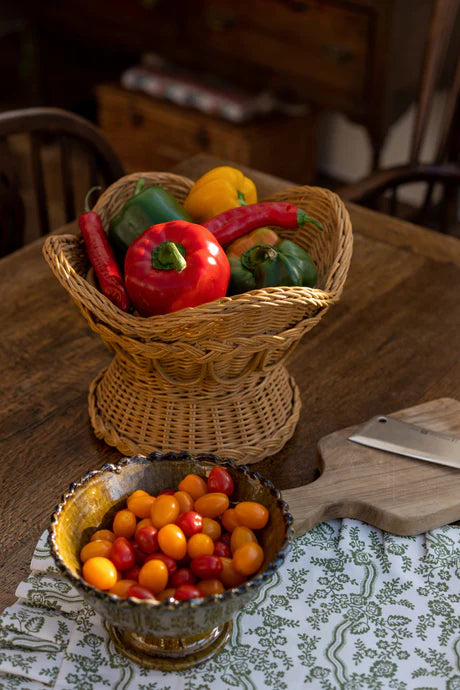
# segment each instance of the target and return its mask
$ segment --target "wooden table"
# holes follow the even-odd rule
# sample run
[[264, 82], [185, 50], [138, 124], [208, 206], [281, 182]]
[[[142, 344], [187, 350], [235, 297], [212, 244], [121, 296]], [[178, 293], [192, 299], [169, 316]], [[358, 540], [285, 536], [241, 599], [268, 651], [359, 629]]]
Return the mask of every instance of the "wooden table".
[[[303, 406], [296, 433], [280, 453], [254, 466], [283, 489], [310, 482], [316, 477], [316, 443], [321, 437], [336, 430], [363, 421], [376, 414], [389, 412], [444, 396], [460, 399], [460, 241], [348, 204], [354, 228], [354, 254], [343, 296], [316, 328], [306, 335], [287, 365], [301, 389]], [[117, 460], [120, 454], [95, 438], [88, 419], [87, 396], [89, 383], [112, 358], [53, 276], [41, 254], [42, 239], [0, 260], [3, 314], [3, 329], [0, 345], [2, 411], [0, 441], [2, 503], [1, 507], [0, 610], [13, 603], [16, 585], [27, 575], [34, 547], [63, 491], [86, 471]], [[194, 178], [221, 161], [206, 156], [197, 156], [179, 166], [176, 171]], [[291, 185], [285, 181], [250, 171], [262, 196]]]

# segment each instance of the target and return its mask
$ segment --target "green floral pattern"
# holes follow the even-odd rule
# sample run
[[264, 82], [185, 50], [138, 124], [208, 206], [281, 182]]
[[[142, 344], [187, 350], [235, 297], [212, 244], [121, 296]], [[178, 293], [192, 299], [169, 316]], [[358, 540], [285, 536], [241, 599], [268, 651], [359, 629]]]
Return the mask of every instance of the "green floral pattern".
[[194, 669], [169, 673], [147, 670], [132, 663], [117, 652], [100, 617], [82, 601], [79, 595], [57, 571], [46, 545], [46, 533], [42, 535], [33, 557], [30, 576], [17, 588], [18, 601], [0, 616], [0, 690], [44, 690], [47, 686], [61, 690], [208, 690], [257, 690], [262, 687], [280, 690], [302, 687], [317, 690], [460, 690], [460, 526], [450, 525], [416, 537], [397, 537], [352, 519], [325, 522], [294, 542], [289, 558], [263, 591], [235, 618], [231, 642], [217, 657]]

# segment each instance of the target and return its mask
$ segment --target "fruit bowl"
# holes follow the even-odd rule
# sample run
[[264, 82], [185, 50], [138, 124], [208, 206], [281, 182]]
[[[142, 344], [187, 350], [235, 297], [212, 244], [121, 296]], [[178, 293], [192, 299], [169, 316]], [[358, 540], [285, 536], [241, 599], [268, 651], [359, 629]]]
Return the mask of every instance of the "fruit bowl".
[[[194, 456], [188, 453], [153, 453], [147, 457], [139, 456], [125, 458], [115, 465], [107, 464], [98, 470], [89, 472], [70, 486], [52, 516], [50, 530], [51, 551], [58, 566], [84, 598], [105, 620], [114, 643], [125, 656], [147, 667], [166, 670], [190, 667], [206, 660], [222, 649], [230, 637], [233, 616], [247, 605], [269, 581], [284, 560], [293, 537], [292, 518], [279, 493], [270, 482], [247, 468], [208, 454]], [[79, 553], [96, 529], [109, 527], [116, 511], [123, 506], [127, 497], [139, 488], [153, 494], [178, 485], [186, 474], [195, 473], [205, 478], [216, 464], [224, 467], [232, 477], [235, 487], [231, 500], [242, 501], [252, 500], [263, 504], [269, 511], [269, 524], [257, 535], [264, 552], [264, 561], [259, 571], [239, 586], [205, 597], [180, 601], [167, 600], [160, 602], [136, 599], [132, 597], [124, 599], [95, 588], [83, 580]]]

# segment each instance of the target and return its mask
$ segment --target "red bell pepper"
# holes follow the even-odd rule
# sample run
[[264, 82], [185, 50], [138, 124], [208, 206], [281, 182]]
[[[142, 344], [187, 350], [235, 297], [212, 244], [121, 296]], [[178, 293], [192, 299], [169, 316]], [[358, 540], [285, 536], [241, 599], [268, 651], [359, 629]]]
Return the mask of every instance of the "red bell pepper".
[[229, 284], [230, 272], [229, 261], [222, 248], [210, 232], [200, 225], [181, 220], [176, 220], [151, 226], [146, 230], [129, 246], [125, 259], [125, 283], [132, 302], [143, 317], [173, 312], [188, 307], [193, 307], [225, 296]]

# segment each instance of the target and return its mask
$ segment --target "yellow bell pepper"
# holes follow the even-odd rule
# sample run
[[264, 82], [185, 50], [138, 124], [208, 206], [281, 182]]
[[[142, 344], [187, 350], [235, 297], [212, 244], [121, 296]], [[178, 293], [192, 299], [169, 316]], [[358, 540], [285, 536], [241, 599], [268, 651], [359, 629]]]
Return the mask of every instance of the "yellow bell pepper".
[[229, 166], [219, 166], [209, 171], [196, 181], [189, 193], [183, 205], [191, 217], [198, 223], [203, 223], [229, 209], [257, 202], [257, 192], [254, 182], [239, 170]]

